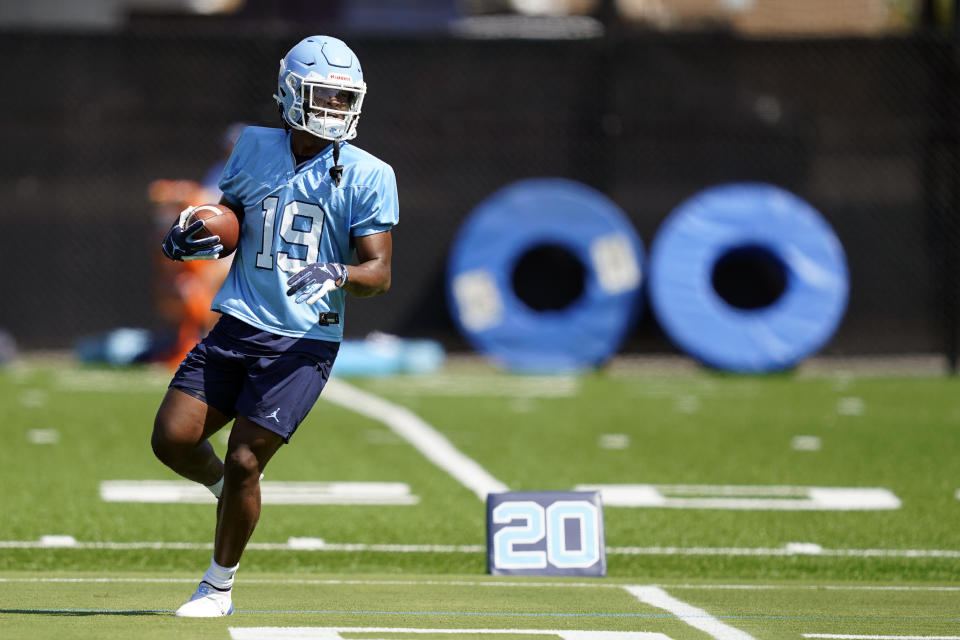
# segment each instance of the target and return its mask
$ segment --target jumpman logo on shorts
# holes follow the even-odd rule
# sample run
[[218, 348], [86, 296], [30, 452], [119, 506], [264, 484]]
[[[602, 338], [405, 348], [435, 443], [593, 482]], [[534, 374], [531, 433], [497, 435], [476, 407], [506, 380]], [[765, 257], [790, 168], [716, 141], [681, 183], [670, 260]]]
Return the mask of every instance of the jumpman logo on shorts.
[[272, 412], [272, 413], [265, 416], [265, 420], [267, 418], [273, 418], [279, 425], [280, 423], [278, 416], [279, 409], [279, 407]]

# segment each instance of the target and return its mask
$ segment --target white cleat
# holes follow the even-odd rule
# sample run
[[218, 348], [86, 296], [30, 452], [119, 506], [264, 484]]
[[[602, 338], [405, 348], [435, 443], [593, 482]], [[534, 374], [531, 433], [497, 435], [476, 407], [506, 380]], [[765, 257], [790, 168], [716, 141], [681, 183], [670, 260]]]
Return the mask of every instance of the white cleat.
[[233, 614], [231, 590], [222, 591], [215, 588], [205, 582], [201, 582], [192, 597], [175, 612], [175, 616], [182, 617], [222, 617]]

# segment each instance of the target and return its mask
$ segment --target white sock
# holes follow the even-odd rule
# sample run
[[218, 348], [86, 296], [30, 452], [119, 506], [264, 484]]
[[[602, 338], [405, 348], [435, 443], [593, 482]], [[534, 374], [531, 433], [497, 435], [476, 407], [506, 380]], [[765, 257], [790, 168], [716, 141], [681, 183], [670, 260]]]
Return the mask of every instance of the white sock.
[[212, 485], [205, 485], [211, 492], [216, 498], [220, 498], [222, 494], [223, 487], [224, 481], [224, 477], [220, 477], [222, 478], [216, 483]]
[[212, 557], [210, 566], [201, 580], [220, 590], [225, 591], [231, 589], [234, 581], [234, 576], [240, 564], [230, 567], [221, 567]]

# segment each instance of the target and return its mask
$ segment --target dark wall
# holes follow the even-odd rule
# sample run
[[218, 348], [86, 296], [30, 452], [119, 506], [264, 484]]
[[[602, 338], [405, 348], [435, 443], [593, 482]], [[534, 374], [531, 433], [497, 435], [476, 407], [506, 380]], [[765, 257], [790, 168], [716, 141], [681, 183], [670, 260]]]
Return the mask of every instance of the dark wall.
[[[604, 191], [628, 213], [648, 248], [660, 223], [676, 205], [699, 190], [727, 180], [769, 181], [791, 190], [815, 205], [834, 227], [847, 251], [852, 279], [850, 308], [828, 351], [838, 353], [941, 351], [949, 347], [951, 313], [954, 181], [957, 174], [953, 61], [949, 43], [934, 39], [745, 41], [721, 36], [640, 37], [569, 42], [349, 39], [364, 65], [369, 91], [356, 143], [391, 163], [398, 173], [402, 223], [395, 231], [394, 287], [386, 297], [349, 302], [347, 334], [356, 338], [375, 328], [409, 336], [431, 336], [463, 348], [446, 310], [443, 273], [448, 247], [465, 216], [482, 199], [505, 184], [524, 177], [559, 176], [579, 180]], [[155, 178], [199, 178], [216, 159], [223, 128], [235, 121], [274, 125], [278, 122], [273, 101], [278, 61], [302, 33], [174, 35], [155, 30], [112, 36], [2, 34], [0, 78], [0, 192], [2, 211], [0, 323], [26, 348], [70, 347], [78, 336], [119, 326], [159, 327], [151, 292], [156, 255], [147, 185]], [[647, 309], [625, 348], [646, 351], [670, 350]]]

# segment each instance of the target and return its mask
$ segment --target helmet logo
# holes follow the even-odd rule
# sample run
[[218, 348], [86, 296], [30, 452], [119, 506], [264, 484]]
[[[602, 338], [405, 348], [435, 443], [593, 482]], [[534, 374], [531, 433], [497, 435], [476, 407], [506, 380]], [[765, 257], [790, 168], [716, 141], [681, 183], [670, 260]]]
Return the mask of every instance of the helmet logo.
[[346, 82], [352, 82], [352, 78], [347, 75], [334, 72], [331, 72], [328, 77], [331, 80]]

